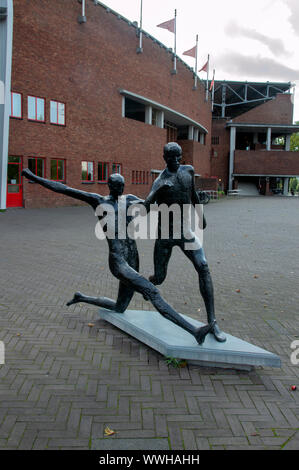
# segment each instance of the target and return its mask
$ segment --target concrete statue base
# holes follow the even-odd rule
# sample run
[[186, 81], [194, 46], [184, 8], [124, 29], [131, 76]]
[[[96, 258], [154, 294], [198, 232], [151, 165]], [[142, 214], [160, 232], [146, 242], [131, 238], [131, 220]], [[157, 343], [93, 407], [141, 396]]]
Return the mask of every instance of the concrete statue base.
[[[193, 364], [214, 367], [232, 368], [250, 370], [252, 366], [281, 367], [281, 362], [279, 356], [265, 350], [226, 333], [227, 340], [223, 343], [216, 341], [213, 335], [209, 333], [202, 345], [198, 344], [193, 336], [175, 324], [169, 321], [156, 311], [127, 310], [123, 313], [120, 313], [100, 308], [99, 313], [100, 318], [110, 323], [165, 356], [180, 359], [185, 359], [189, 364]], [[203, 326], [204, 324], [188, 316], [182, 315], [188, 321], [198, 327]]]

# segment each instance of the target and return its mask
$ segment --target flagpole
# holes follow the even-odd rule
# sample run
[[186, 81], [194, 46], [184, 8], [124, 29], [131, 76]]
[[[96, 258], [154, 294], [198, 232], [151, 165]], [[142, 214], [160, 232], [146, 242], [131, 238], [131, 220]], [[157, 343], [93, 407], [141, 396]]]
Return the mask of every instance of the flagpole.
[[208, 95], [209, 89], [208, 85], [209, 75], [209, 59], [210, 57], [208, 53], [207, 73], [206, 88], [206, 101], [208, 101]]
[[198, 35], [196, 35], [196, 49], [195, 66], [195, 70], [194, 85], [194, 89], [197, 89], [197, 64], [198, 48]]
[[139, 35], [139, 47], [138, 47], [136, 52], [138, 53], [142, 53], [143, 52], [142, 43], [142, 16], [143, 4], [143, 0], [141, 0], [140, 5], [140, 18]]
[[213, 71], [213, 80], [212, 95], [212, 113], [214, 109], [214, 100], [215, 84], [215, 68]]
[[172, 74], [176, 74], [177, 73], [176, 66], [176, 21], [177, 11], [175, 8], [174, 29], [174, 69], [172, 70]]

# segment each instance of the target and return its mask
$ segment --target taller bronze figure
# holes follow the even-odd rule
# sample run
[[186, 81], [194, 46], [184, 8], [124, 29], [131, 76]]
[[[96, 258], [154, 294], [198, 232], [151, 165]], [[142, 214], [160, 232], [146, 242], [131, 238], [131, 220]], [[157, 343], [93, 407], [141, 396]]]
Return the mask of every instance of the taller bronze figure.
[[[219, 328], [215, 317], [213, 285], [208, 265], [203, 248], [200, 244], [199, 240], [195, 240], [199, 248], [197, 249], [187, 249], [183, 229], [179, 239], [171, 236], [171, 231], [169, 238], [165, 239], [160, 236], [162, 227], [158, 225], [158, 237], [155, 243], [154, 256], [154, 275], [149, 278], [152, 283], [159, 286], [166, 278], [168, 265], [171, 255], [174, 246], [178, 246], [191, 261], [198, 274], [199, 280], [199, 289], [204, 301], [207, 314], [208, 324], [213, 325], [212, 332], [217, 341], [222, 342], [226, 341], [226, 337]], [[164, 203], [169, 206], [177, 204], [182, 207], [187, 204], [195, 205], [200, 203], [198, 195], [195, 190], [194, 177], [194, 170], [192, 166], [180, 164], [182, 156], [182, 148], [176, 142], [170, 142], [164, 146], [164, 159], [166, 163], [166, 167], [154, 182], [149, 196], [150, 202], [155, 202], [159, 205]], [[205, 227], [206, 223], [203, 217], [203, 230]], [[171, 184], [165, 185], [168, 180]], [[162, 188], [158, 193], [157, 188]], [[169, 224], [171, 227], [171, 220]]]

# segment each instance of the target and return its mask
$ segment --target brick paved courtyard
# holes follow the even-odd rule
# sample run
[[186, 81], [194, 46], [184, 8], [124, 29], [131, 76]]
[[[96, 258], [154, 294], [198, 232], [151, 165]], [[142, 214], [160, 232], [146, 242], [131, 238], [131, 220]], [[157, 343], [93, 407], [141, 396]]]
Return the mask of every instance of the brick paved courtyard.
[[[191, 366], [178, 369], [166, 365], [165, 358], [98, 318], [96, 307], [80, 304], [66, 308], [66, 303], [77, 289], [89, 295], [101, 294], [115, 299], [118, 283], [108, 271], [106, 242], [97, 240], [94, 234], [96, 220], [90, 208], [78, 207], [27, 210], [12, 209], [0, 214], [0, 340], [4, 341], [6, 349], [6, 363], [0, 367], [0, 449], [186, 449], [299, 449], [299, 390], [291, 392], [290, 385], [299, 385], [299, 365], [291, 365], [291, 342], [299, 338], [299, 275], [298, 264], [299, 242], [299, 198], [266, 198], [225, 199], [205, 206], [208, 226], [205, 232], [204, 244], [214, 283], [218, 321], [223, 330], [279, 355], [282, 361], [282, 369], [256, 368], [249, 372], [224, 369]], [[178, 251], [174, 251], [166, 281], [160, 288], [161, 292], [178, 311], [205, 321], [205, 311], [198, 290], [198, 282], [191, 263]], [[141, 272], [147, 276], [152, 272], [152, 242], [141, 242]], [[140, 295], [135, 294], [129, 308], [153, 309]], [[107, 425], [117, 433], [107, 438], [103, 433]]]

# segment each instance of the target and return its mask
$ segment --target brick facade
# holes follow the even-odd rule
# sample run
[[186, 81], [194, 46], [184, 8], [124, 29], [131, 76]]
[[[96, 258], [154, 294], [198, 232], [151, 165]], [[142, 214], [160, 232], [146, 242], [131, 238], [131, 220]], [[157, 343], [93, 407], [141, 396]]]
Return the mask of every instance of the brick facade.
[[263, 150], [251, 152], [244, 150], [237, 150], [235, 153], [234, 170], [236, 174], [268, 175], [299, 175], [299, 153], [288, 151], [263, 151]]
[[228, 174], [229, 156], [230, 144], [229, 131], [226, 127], [227, 119], [213, 119], [212, 124], [212, 137], [213, 141], [216, 137], [216, 144], [211, 144], [211, 176], [217, 176], [221, 187], [225, 190], [227, 189], [228, 181]]
[[[285, 151], [284, 146], [271, 143], [271, 151], [266, 151], [266, 144], [259, 142], [250, 144], [250, 150], [241, 150], [239, 138], [251, 137], [252, 142], [254, 139], [254, 135], [260, 133], [266, 140], [267, 127], [273, 126], [272, 133], [275, 136], [284, 135], [284, 126], [291, 126], [293, 119], [293, 112], [292, 95], [288, 93], [278, 93], [271, 100], [258, 105], [252, 109], [239, 115], [233, 119], [227, 118], [213, 118], [212, 124], [211, 141], [211, 175], [218, 176], [218, 181], [224, 190], [228, 190], [228, 177], [230, 150], [230, 128], [227, 123], [231, 126], [235, 123], [240, 127], [236, 127], [236, 149], [234, 153], [234, 160], [233, 173], [237, 175], [243, 175], [252, 176], [251, 181], [255, 183], [254, 175], [275, 175], [279, 176], [288, 175], [299, 175], [299, 165], [298, 154], [293, 152]], [[237, 188], [238, 178], [235, 178], [234, 187]], [[288, 129], [287, 133], [293, 132]]]
[[[45, 177], [50, 178], [50, 159], [66, 159], [66, 184], [80, 189], [107, 194], [107, 184], [81, 184], [81, 161], [121, 163], [126, 183], [125, 192], [145, 196], [150, 189], [151, 177], [147, 184], [132, 184], [132, 171], [141, 170], [147, 172], [164, 167], [162, 152], [166, 139], [166, 130], [149, 124], [122, 117], [122, 97], [119, 90], [124, 89], [171, 108], [197, 122], [208, 130], [205, 145], [195, 142], [187, 142], [186, 153], [192, 147], [192, 162], [196, 173], [210, 175], [210, 141], [211, 119], [210, 103], [205, 102], [204, 86], [200, 81], [197, 90], [193, 90], [193, 72], [181, 61], [177, 60], [177, 74], [172, 76], [172, 54], [149, 36], [143, 35], [143, 53], [137, 54], [138, 39], [135, 27], [101, 6], [95, 5], [91, 0], [86, 2], [87, 23], [79, 24], [76, 19], [81, 12], [81, 5], [75, 0], [52, 0], [48, 2], [20, 0], [15, 2], [14, 15], [13, 57], [12, 70], [12, 91], [22, 93], [23, 119], [10, 119], [9, 155], [23, 156], [23, 168], [28, 166], [28, 156], [44, 157], [46, 162]], [[50, 192], [26, 180], [23, 187], [24, 207], [56, 206], [78, 204], [75, 200]], [[27, 119], [27, 95], [46, 98], [45, 122], [32, 122]], [[65, 103], [66, 109], [66, 126], [50, 125], [50, 99]]]
[[292, 124], [293, 120], [293, 105], [291, 100], [292, 96], [291, 94], [286, 94], [278, 93], [274, 99], [262, 104], [251, 110], [233, 119], [233, 122], [240, 123], [272, 124], [276, 124], [285, 125]]

